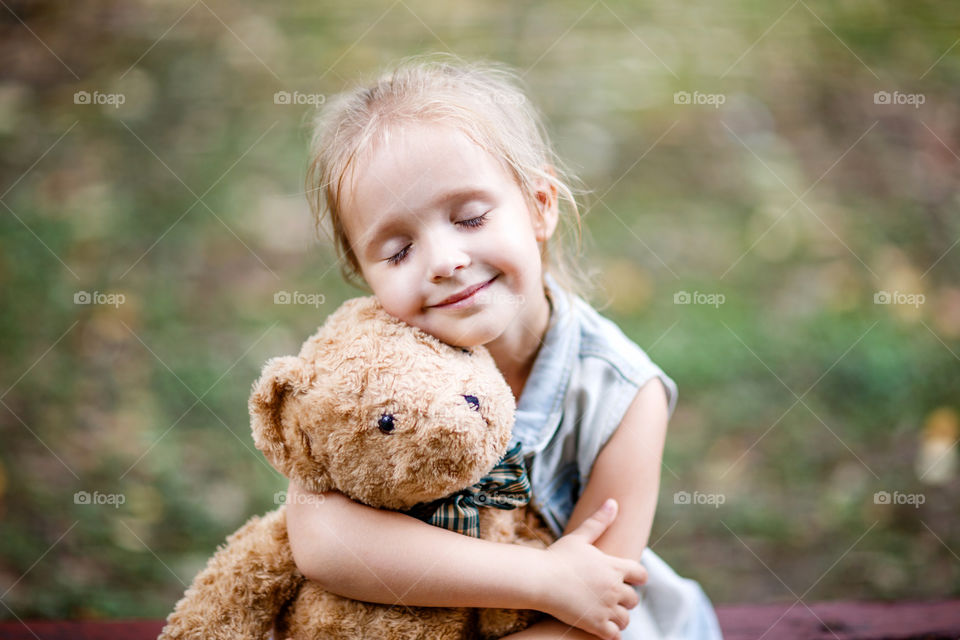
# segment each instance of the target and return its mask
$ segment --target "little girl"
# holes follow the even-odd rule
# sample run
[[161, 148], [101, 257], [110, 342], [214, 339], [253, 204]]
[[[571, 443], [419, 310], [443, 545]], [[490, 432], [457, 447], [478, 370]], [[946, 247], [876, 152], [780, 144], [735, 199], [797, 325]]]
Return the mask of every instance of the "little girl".
[[579, 297], [554, 233], [563, 207], [579, 223], [574, 195], [561, 174], [538, 116], [518, 87], [515, 74], [498, 65], [419, 57], [407, 60], [375, 84], [328, 99], [316, 123], [307, 192], [319, 221], [328, 216], [347, 279], [362, 280], [388, 312], [451, 345], [487, 347], [518, 400], [512, 444], [521, 443], [532, 487], [532, 504], [560, 539], [545, 550], [489, 542], [449, 531], [400, 513], [373, 509], [333, 492], [312, 500], [293, 482], [289, 488], [288, 529], [295, 560], [303, 574], [338, 595], [399, 606], [456, 606], [536, 609], [552, 617], [510, 638], [644, 638], [720, 639], [713, 607], [696, 582], [679, 577], [647, 545], [656, 504], [666, 425], [676, 403], [677, 385], [632, 341]]

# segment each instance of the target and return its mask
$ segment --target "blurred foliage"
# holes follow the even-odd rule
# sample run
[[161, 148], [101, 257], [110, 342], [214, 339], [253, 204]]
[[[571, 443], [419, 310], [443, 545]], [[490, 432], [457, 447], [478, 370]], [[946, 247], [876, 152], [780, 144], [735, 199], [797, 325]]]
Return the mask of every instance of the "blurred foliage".
[[[292, 352], [340, 301], [359, 294], [341, 282], [329, 242], [315, 239], [302, 191], [309, 105], [274, 103], [276, 91], [329, 95], [401, 56], [435, 49], [498, 59], [521, 68], [562, 155], [594, 191], [585, 201], [586, 257], [602, 284], [594, 300], [680, 384], [680, 403], [670, 426], [653, 547], [681, 574], [698, 579], [716, 602], [935, 597], [960, 594], [960, 533], [956, 455], [960, 336], [960, 197], [960, 55], [957, 8], [940, 2], [595, 2], [378, 3], [124, 2], [56, 3], [7, 0], [0, 12], [0, 336], [0, 541], [0, 617], [163, 617], [218, 543], [248, 517], [274, 507], [274, 493], [287, 484], [251, 445], [246, 408], [248, 389], [267, 357]], [[323, 294], [319, 306], [273, 304], [277, 291]], [[873, 494], [880, 492], [923, 496], [923, 504], [877, 504]], [[123, 304], [76, 304], [77, 292], [119, 295]], [[673, 494], [723, 495], [722, 505], [679, 504]], [[924, 297], [922, 304], [874, 304], [883, 291]], [[876, 102], [881, 91], [924, 97], [921, 105]], [[723, 96], [723, 104], [682, 104], [676, 93]], [[108, 95], [123, 95], [123, 105], [92, 104]], [[674, 303], [686, 291], [694, 304]]]

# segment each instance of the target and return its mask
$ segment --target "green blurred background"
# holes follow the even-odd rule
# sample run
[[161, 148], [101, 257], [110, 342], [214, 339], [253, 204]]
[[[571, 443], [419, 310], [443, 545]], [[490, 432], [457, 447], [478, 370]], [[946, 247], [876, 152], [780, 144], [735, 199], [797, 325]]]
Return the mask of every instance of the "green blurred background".
[[[342, 284], [330, 245], [314, 236], [303, 192], [310, 96], [332, 94], [401, 56], [434, 50], [497, 59], [519, 67], [563, 157], [594, 192], [584, 200], [585, 264], [600, 274], [593, 301], [678, 382], [682, 394], [670, 427], [652, 547], [680, 573], [699, 580], [716, 603], [843, 599], [927, 599], [960, 594], [960, 526], [956, 469], [960, 370], [960, 109], [960, 9], [948, 3], [823, 2], [525, 2], [261, 3], [219, 0], [63, 3], [4, 1], [0, 13], [0, 429], [0, 617], [164, 617], [218, 543], [251, 515], [268, 511], [286, 483], [251, 445], [246, 407], [249, 388], [267, 357], [294, 352], [331, 310], [360, 291]], [[280, 291], [322, 295], [324, 304], [274, 304]]]

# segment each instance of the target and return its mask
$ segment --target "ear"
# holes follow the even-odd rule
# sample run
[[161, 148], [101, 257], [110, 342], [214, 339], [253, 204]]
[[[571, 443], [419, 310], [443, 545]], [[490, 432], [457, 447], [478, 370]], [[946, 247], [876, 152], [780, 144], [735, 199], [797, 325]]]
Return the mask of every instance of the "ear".
[[[536, 206], [536, 210], [532, 221], [537, 242], [546, 242], [552, 235], [557, 225], [559, 216], [558, 197], [558, 191], [556, 185], [546, 177], [540, 177], [534, 181], [534, 198]], [[556, 173], [552, 165], [546, 165], [543, 169], [545, 174], [555, 179]]]
[[259, 379], [254, 383], [248, 405], [255, 444], [280, 471], [286, 473], [289, 461], [289, 455], [281, 421], [283, 403], [290, 392], [297, 389], [305, 389], [307, 382], [303, 362], [299, 357], [286, 356], [271, 359], [265, 364]]

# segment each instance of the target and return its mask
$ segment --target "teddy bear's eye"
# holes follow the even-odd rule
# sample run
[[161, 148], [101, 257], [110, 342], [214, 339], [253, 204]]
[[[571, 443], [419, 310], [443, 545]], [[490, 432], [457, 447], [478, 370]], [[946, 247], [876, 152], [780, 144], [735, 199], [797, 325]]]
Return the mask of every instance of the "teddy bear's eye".
[[394, 422], [394, 418], [392, 414], [382, 414], [378, 421], [378, 427], [382, 433], [389, 433], [393, 431], [395, 427]]
[[462, 348], [462, 346], [460, 349], [462, 353], [464, 353], [468, 355], [472, 355], [472, 351], [466, 348]]
[[463, 396], [472, 409], [478, 412], [480, 407], [479, 405], [479, 401], [477, 397], [470, 395], [465, 395]]

